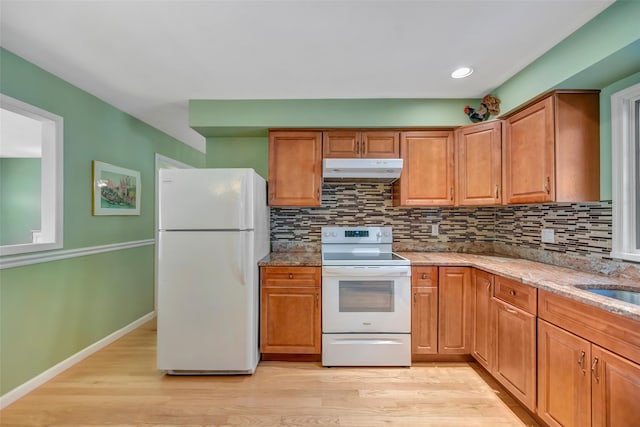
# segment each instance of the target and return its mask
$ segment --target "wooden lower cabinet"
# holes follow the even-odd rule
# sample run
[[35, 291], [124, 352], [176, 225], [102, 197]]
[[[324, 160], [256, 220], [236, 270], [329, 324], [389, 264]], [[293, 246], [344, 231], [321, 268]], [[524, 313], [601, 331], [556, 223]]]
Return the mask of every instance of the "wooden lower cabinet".
[[260, 349], [262, 353], [295, 354], [321, 354], [321, 306], [320, 267], [263, 267], [261, 270]]
[[438, 354], [470, 354], [471, 344], [471, 311], [473, 300], [471, 281], [472, 268], [468, 267], [439, 267], [439, 274], [438, 317], [439, 321], [438, 330]]
[[490, 372], [492, 370], [493, 338], [493, 328], [491, 320], [491, 298], [493, 290], [494, 275], [478, 269], [474, 269], [472, 277], [473, 297], [473, 305], [471, 353], [475, 360]]
[[627, 360], [592, 343], [592, 427], [640, 426], [640, 408], [639, 404], [640, 394], [640, 365]]
[[495, 345], [492, 375], [525, 406], [533, 412], [536, 408], [536, 316], [514, 307], [496, 298], [493, 298], [494, 339]]
[[637, 403], [640, 392], [640, 366], [589, 341], [540, 319], [538, 325], [538, 416], [550, 426], [577, 427], [595, 427], [636, 426], [640, 425], [640, 408]]
[[411, 316], [412, 322], [411, 329], [412, 355], [438, 354], [438, 267], [428, 266], [417, 266], [412, 268], [412, 309]]
[[538, 320], [538, 416], [550, 426], [578, 427], [589, 426], [591, 421], [591, 376], [590, 372], [591, 350], [590, 342], [542, 320]]

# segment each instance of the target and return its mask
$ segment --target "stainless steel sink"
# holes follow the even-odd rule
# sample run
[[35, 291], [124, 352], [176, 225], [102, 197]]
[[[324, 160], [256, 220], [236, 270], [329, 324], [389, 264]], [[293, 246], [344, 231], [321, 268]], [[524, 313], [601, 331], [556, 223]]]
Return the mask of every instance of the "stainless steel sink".
[[592, 293], [600, 295], [622, 301], [638, 305], [640, 305], [640, 291], [635, 291], [608, 286], [606, 287], [594, 285], [578, 285], [577, 287]]

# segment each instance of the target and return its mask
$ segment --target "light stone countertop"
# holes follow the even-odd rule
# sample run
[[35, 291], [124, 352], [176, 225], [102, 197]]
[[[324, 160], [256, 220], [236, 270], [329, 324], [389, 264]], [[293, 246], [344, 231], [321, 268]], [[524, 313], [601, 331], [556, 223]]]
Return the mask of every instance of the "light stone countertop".
[[[446, 252], [397, 252], [410, 260], [412, 266], [428, 265], [447, 266], [466, 266], [478, 268], [491, 273], [499, 275], [563, 296], [636, 320], [640, 322], [640, 305], [631, 304], [589, 292], [575, 285], [593, 285], [614, 286], [619, 289], [636, 290], [640, 291], [640, 283], [631, 279], [617, 279], [613, 277], [589, 273], [528, 260], [501, 256]], [[258, 262], [258, 266], [307, 266], [318, 267], [322, 265], [320, 252], [273, 252]]]
[[575, 270], [522, 259], [485, 255], [458, 253], [432, 252], [399, 252], [399, 254], [410, 260], [412, 266], [428, 265], [449, 266], [468, 266], [478, 268], [491, 273], [499, 275], [563, 296], [591, 305], [599, 307], [607, 311], [640, 321], [640, 305], [628, 303], [589, 292], [575, 285], [601, 285], [614, 287], [617, 289], [636, 290], [640, 292], [640, 283], [630, 280], [618, 279], [602, 275], [588, 273]]

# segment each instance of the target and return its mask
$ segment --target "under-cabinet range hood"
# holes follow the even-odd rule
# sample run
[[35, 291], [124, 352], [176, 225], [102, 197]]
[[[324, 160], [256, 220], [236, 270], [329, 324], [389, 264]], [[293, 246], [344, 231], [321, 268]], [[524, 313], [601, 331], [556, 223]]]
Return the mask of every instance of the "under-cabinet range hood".
[[403, 167], [403, 159], [348, 158], [325, 158], [323, 161], [323, 178], [324, 182], [332, 182], [336, 183], [345, 182], [372, 182], [389, 183], [393, 182], [399, 178]]

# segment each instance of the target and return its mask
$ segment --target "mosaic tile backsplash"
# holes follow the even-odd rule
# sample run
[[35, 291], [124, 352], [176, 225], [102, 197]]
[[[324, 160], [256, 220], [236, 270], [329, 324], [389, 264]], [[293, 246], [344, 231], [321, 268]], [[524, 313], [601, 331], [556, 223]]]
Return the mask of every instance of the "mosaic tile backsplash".
[[[468, 208], [461, 207], [407, 208], [392, 206], [391, 184], [356, 183], [323, 185], [322, 207], [308, 208], [271, 208], [271, 238], [273, 251], [299, 250], [306, 251], [320, 251], [320, 227], [327, 225], [347, 226], [376, 225], [393, 227], [395, 251], [448, 251], [494, 253], [520, 257], [548, 263], [610, 274], [614, 274], [628, 267], [640, 269], [638, 265], [613, 261], [608, 257], [611, 249], [612, 218], [611, 202], [522, 205]], [[554, 229], [555, 243], [541, 243], [541, 228]], [[432, 236], [432, 227], [436, 223], [438, 227], [438, 236]]]

